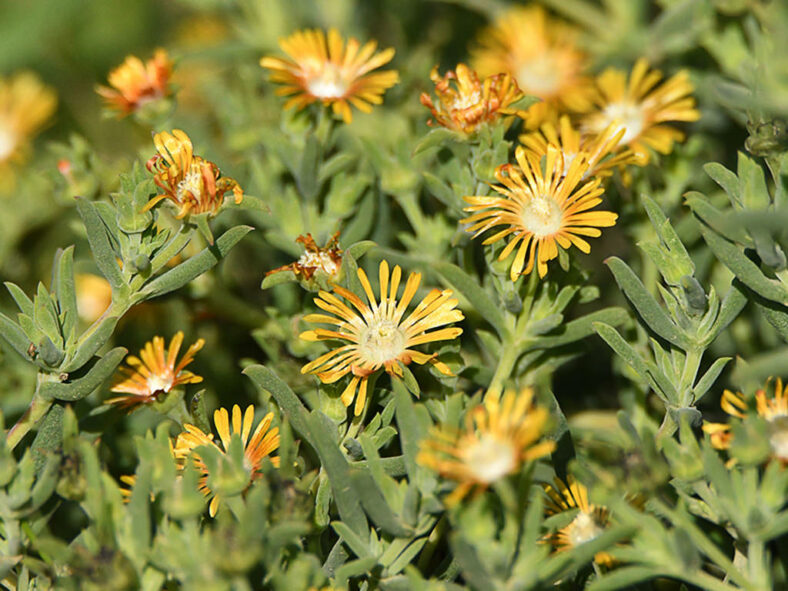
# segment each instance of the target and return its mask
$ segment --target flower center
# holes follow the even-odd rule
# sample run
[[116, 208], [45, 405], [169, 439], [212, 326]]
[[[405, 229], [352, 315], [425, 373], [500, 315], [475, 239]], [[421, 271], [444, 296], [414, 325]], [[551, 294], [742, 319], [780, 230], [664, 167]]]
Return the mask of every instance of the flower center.
[[307, 81], [306, 85], [309, 93], [318, 98], [326, 99], [344, 97], [347, 91], [347, 84], [343, 79], [341, 73], [340, 68], [333, 64], [326, 63], [322, 63], [320, 68], [316, 75]]
[[521, 218], [524, 228], [538, 237], [550, 236], [556, 233], [562, 227], [563, 217], [563, 213], [561, 208], [554, 199], [544, 195], [538, 195], [533, 197], [522, 206], [521, 214]]
[[788, 415], [779, 415], [772, 418], [769, 422], [769, 439], [773, 454], [783, 461], [788, 461]]
[[150, 394], [154, 394], [158, 392], [168, 393], [173, 385], [174, 377], [171, 372], [168, 372], [163, 375], [157, 374], [151, 374], [147, 379], [147, 384]]
[[625, 129], [624, 134], [619, 142], [619, 145], [626, 145], [640, 136], [645, 126], [645, 120], [643, 111], [640, 105], [627, 102], [610, 103], [604, 110], [602, 114], [603, 123], [596, 132], [601, 132], [604, 128], [613, 123], [618, 125], [613, 135], [617, 134], [621, 129]]
[[603, 530], [594, 518], [592, 514], [581, 511], [567, 527], [567, 537], [572, 547], [577, 546], [594, 539], [601, 534]]
[[312, 251], [307, 251], [299, 258], [298, 263], [301, 267], [319, 269], [323, 271], [328, 275], [335, 276], [339, 270], [339, 266], [331, 257], [327, 252], [321, 251], [316, 252]]
[[560, 87], [560, 72], [557, 61], [551, 53], [547, 52], [520, 65], [516, 72], [516, 79], [518, 84], [526, 93], [535, 95], [541, 98], [549, 97], [557, 93]]
[[484, 434], [475, 442], [466, 449], [464, 454], [464, 461], [477, 481], [488, 484], [498, 480], [515, 469], [517, 462], [515, 451], [509, 442], [503, 441], [488, 434]]
[[451, 110], [464, 110], [479, 104], [482, 100], [482, 96], [480, 91], [476, 90], [470, 93], [458, 93], [454, 100], [450, 106]]
[[381, 319], [375, 318], [366, 329], [361, 332], [359, 343], [359, 348], [364, 359], [372, 363], [381, 364], [387, 361], [396, 360], [405, 349], [406, 336], [396, 323], [388, 319]]
[[16, 147], [17, 141], [15, 135], [10, 131], [0, 126], [0, 163], [10, 157]]
[[177, 185], [176, 197], [181, 204], [188, 199], [194, 199], [200, 202], [202, 195], [202, 172], [197, 162], [192, 164], [182, 180]]

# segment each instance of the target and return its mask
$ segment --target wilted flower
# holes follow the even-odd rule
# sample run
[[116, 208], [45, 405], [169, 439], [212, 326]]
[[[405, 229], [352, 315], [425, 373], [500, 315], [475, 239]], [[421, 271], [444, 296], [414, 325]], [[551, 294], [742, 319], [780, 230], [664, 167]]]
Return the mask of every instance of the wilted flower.
[[176, 128], [172, 133], [162, 132], [154, 135], [154, 144], [159, 152], [147, 161], [147, 169], [154, 174], [154, 182], [164, 193], [155, 197], [149, 201], [143, 210], [149, 210], [162, 200], [169, 198], [178, 209], [177, 218], [179, 219], [191, 214], [207, 213], [213, 215], [217, 214], [224, 203], [224, 194], [232, 190], [235, 203], [240, 204], [243, 198], [243, 191], [236, 181], [230, 178], [220, 178], [220, 171], [214, 163], [194, 155], [192, 143], [187, 134]]
[[507, 390], [502, 395], [496, 391], [488, 391], [483, 402], [466, 414], [464, 431], [444, 426], [434, 429], [430, 437], [424, 440], [417, 459], [419, 463], [435, 470], [443, 477], [457, 481], [458, 485], [446, 500], [447, 505], [455, 504], [463, 498], [474, 488], [481, 490], [507, 475], [517, 471], [523, 463], [537, 459], [551, 453], [555, 446], [553, 441], [537, 441], [543, 436], [549, 413], [545, 409], [532, 407], [533, 389], [527, 388], [521, 391]]
[[203, 378], [184, 369], [193, 360], [195, 355], [204, 345], [204, 339], [199, 339], [190, 346], [178, 363], [177, 359], [185, 334], [180, 330], [172, 339], [168, 350], [165, 350], [163, 337], [157, 336], [145, 344], [138, 357], [131, 355], [126, 358], [126, 363], [131, 367], [120, 367], [111, 391], [125, 395], [107, 399], [105, 404], [115, 404], [122, 408], [130, 411], [141, 405], [157, 401], [160, 395], [168, 393], [179, 385], [201, 382]]
[[[348, 407], [355, 398], [354, 414], [359, 415], [365, 406], [368, 378], [382, 367], [391, 375], [401, 378], [404, 374], [402, 366], [414, 362], [419, 364], [432, 363], [443, 375], [451, 375], [449, 368], [437, 359], [436, 354], [427, 354], [410, 348], [423, 344], [454, 339], [462, 333], [462, 328], [449, 327], [428, 331], [464, 319], [462, 312], [456, 309], [458, 301], [452, 297], [452, 291], [433, 289], [407, 318], [402, 319], [420, 284], [421, 273], [410, 273], [401, 299], [396, 302], [402, 273], [398, 265], [390, 275], [388, 262], [384, 260], [379, 265], [380, 291], [380, 303], [376, 299], [366, 274], [361, 268], [356, 271], [370, 304], [366, 304], [357, 295], [340, 286], [333, 286], [334, 294], [322, 290], [314, 301], [317, 306], [331, 315], [317, 313], [305, 316], [305, 321], [336, 325], [334, 330], [319, 328], [302, 333], [301, 338], [308, 341], [336, 340], [350, 343], [332, 350], [304, 366], [301, 372], [316, 374], [323, 383], [334, 383], [349, 373], [353, 376], [340, 397], [344, 405]], [[334, 295], [338, 295], [351, 303], [355, 311]]]
[[109, 86], [98, 86], [95, 91], [103, 97], [108, 107], [116, 111], [119, 117], [124, 117], [136, 111], [145, 104], [165, 97], [170, 94], [168, 86], [173, 64], [165, 50], [160, 48], [155, 51], [154, 56], [145, 63], [136, 56], [128, 56], [122, 64], [110, 72], [108, 78]]
[[298, 277], [302, 277], [307, 280], [311, 280], [316, 273], [322, 273], [332, 279], [336, 278], [340, 272], [342, 260], [342, 251], [338, 246], [340, 232], [336, 232], [327, 242], [324, 247], [318, 247], [310, 232], [300, 236], [295, 240], [304, 245], [305, 252], [297, 261], [272, 270], [267, 272], [265, 276], [284, 271], [290, 271]]
[[646, 59], [639, 59], [633, 68], [628, 81], [625, 72], [610, 68], [599, 75], [596, 82], [598, 93], [595, 99], [596, 108], [582, 119], [581, 128], [585, 133], [600, 133], [612, 123], [625, 132], [619, 143], [628, 146], [646, 162], [649, 158], [648, 147], [664, 154], [670, 153], [674, 141], [682, 141], [685, 135], [676, 128], [663, 124], [672, 121], [696, 121], [701, 115], [691, 94], [693, 90], [687, 71], [681, 71], [659, 85], [662, 75], [658, 70], [650, 70]]
[[337, 30], [331, 28], [326, 35], [321, 29], [298, 31], [280, 41], [280, 47], [291, 59], [268, 56], [261, 58], [260, 65], [271, 70], [271, 82], [283, 84], [276, 92], [280, 96], [292, 96], [285, 104], [286, 109], [295, 106], [301, 109], [314, 102], [320, 101], [325, 105], [331, 105], [334, 113], [341, 116], [347, 124], [352, 121], [351, 104], [363, 112], [370, 112], [373, 105], [382, 104], [382, 96], [386, 90], [398, 82], [398, 73], [393, 70], [369, 73], [390, 61], [394, 55], [394, 49], [390, 48], [376, 53], [377, 43], [371, 40], [362, 46], [356, 38], [349, 38], [346, 45]]
[[[254, 407], [250, 404], [242, 415], [239, 405], [233, 405], [231, 421], [227, 409], [221, 408], [214, 411], [214, 424], [222, 445], [218, 446], [211, 435], [205, 433], [195, 425], [184, 424], [185, 431], [178, 435], [175, 445], [174, 453], [176, 460], [183, 462], [191, 455], [195, 466], [200, 475], [200, 490], [207, 496], [213, 496], [209, 506], [209, 513], [211, 517], [215, 516], [221, 501], [218, 494], [214, 494], [207, 484], [209, 471], [196, 449], [200, 446], [213, 446], [222, 453], [227, 453], [233, 434], [239, 434], [244, 447], [244, 467], [250, 472], [249, 485], [255, 479], [260, 477], [260, 468], [264, 458], [278, 449], [280, 440], [278, 427], [269, 430], [273, 417], [272, 411], [265, 415], [250, 438], [254, 419]], [[279, 457], [271, 457], [270, 459], [274, 466], [279, 466]]]
[[618, 214], [606, 211], [589, 211], [601, 202], [602, 189], [600, 178], [595, 178], [577, 188], [589, 168], [587, 153], [581, 152], [566, 167], [563, 155], [557, 147], [551, 145], [547, 148], [544, 171], [539, 157], [518, 146], [515, 156], [520, 168], [507, 164], [497, 168], [496, 177], [503, 186], [492, 186], [501, 196], [468, 196], [464, 199], [471, 205], [463, 209], [468, 212], [477, 212], [460, 222], [472, 224], [466, 229], [476, 237], [495, 226], [506, 226], [484, 240], [483, 245], [492, 244], [514, 234], [499, 255], [499, 260], [504, 260], [518, 248], [509, 272], [513, 282], [522, 274], [529, 274], [535, 266], [541, 279], [547, 272], [547, 262], [558, 256], [558, 247], [566, 249], [575, 244], [584, 254], [590, 252], [590, 246], [581, 236], [597, 237], [602, 234], [599, 228], [613, 226]]
[[90, 325], [103, 315], [112, 303], [112, 289], [108, 281], [102, 277], [88, 273], [80, 273], [75, 275], [75, 283], [77, 310], [79, 318]]
[[502, 114], [506, 114], [506, 108], [524, 96], [509, 74], [497, 74], [486, 78], [482, 84], [479, 79], [478, 74], [460, 62], [454, 71], [448, 70], [442, 78], [436, 65], [429, 76], [435, 85], [435, 92], [438, 99], [436, 104], [427, 93], [421, 93], [420, 102], [431, 110], [434, 120], [428, 121], [428, 125], [437, 124], [463, 133], [470, 134], [483, 124], [497, 120]]

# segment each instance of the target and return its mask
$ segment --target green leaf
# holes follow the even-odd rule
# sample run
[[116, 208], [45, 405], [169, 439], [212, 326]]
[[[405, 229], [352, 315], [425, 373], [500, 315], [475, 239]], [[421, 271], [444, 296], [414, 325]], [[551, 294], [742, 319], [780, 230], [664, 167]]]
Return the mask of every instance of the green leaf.
[[341, 538], [356, 555], [359, 559], [364, 559], [372, 557], [372, 552], [368, 543], [351, 528], [345, 522], [331, 522], [332, 527]]
[[17, 305], [23, 313], [30, 317], [34, 316], [34, 306], [33, 302], [24, 292], [20, 287], [11, 282], [5, 282], [4, 284], [10, 293]]
[[371, 240], [362, 240], [364, 241], [357, 242], [351, 245], [345, 249], [345, 252], [351, 255], [355, 261], [363, 256], [371, 249], [377, 246], [375, 242]]
[[441, 202], [446, 206], [451, 208], [457, 212], [461, 212], [461, 207], [460, 202], [454, 191], [441, 179], [437, 176], [427, 171], [422, 172], [427, 190]]
[[305, 142], [301, 156], [298, 172], [295, 176], [300, 194], [308, 201], [313, 200], [319, 188], [318, 179], [318, 169], [321, 156], [321, 145], [314, 133], [310, 133], [305, 137]]
[[[739, 187], [739, 179], [735, 173], [718, 163], [711, 162], [703, 165], [704, 171], [727, 193], [733, 203], [738, 204], [742, 203]], [[739, 159], [744, 155], [739, 151]]]
[[115, 316], [109, 316], [101, 319], [87, 330], [80, 338], [78, 342], [77, 349], [74, 355], [70, 360], [67, 358], [62, 367], [63, 372], [70, 372], [75, 371], [80, 368], [92, 358], [109, 340], [114, 330], [119, 318]]
[[419, 140], [414, 148], [412, 155], [415, 156], [433, 147], [439, 147], [448, 142], [463, 142], [466, 138], [462, 135], [456, 132], [442, 127], [430, 130], [423, 138]]
[[636, 566], [623, 566], [598, 578], [592, 581], [586, 589], [589, 591], [613, 591], [621, 589], [629, 589], [636, 588], [637, 584], [642, 583], [658, 576], [661, 574], [659, 570], [652, 567]]
[[5, 315], [0, 312], [0, 336], [24, 359], [28, 361], [32, 361], [28, 353], [31, 341], [18, 325]]
[[55, 257], [53, 285], [57, 298], [61, 320], [63, 336], [67, 342], [76, 329], [78, 317], [73, 262], [74, 247], [70, 246], [64, 250], [59, 250]]
[[368, 472], [360, 471], [354, 471], [351, 475], [351, 483], [360, 499], [364, 509], [376, 526], [390, 535], [398, 537], [406, 537], [412, 535], [412, 530], [403, 524], [394, 512]]
[[93, 203], [79, 196], [76, 200], [78, 210], [86, 229], [90, 247], [97, 265], [114, 290], [126, 285], [125, 279], [117, 261], [117, 254], [112, 247], [112, 242], [115, 237], [111, 236], [110, 231]]
[[109, 378], [128, 352], [124, 347], [116, 347], [95, 362], [85, 375], [75, 380], [62, 382], [47, 382], [41, 385], [39, 392], [42, 398], [49, 400], [76, 401], [88, 395], [100, 385], [105, 379]]
[[476, 312], [489, 322], [496, 331], [501, 339], [505, 339], [509, 332], [505, 318], [501, 311], [501, 306], [497, 304], [488, 292], [479, 286], [478, 282], [457, 266], [447, 262], [439, 262], [433, 267], [439, 274], [470, 302]]
[[628, 321], [628, 313], [621, 307], [610, 307], [586, 315], [582, 317], [563, 324], [560, 330], [549, 335], [540, 337], [535, 340], [534, 344], [529, 346], [527, 350], [540, 349], [548, 349], [563, 346], [585, 338], [595, 333], [593, 324], [598, 321], [611, 326], [618, 326]]
[[30, 448], [36, 472], [40, 472], [49, 463], [48, 461], [62, 445], [63, 429], [63, 420], [65, 409], [63, 405], [55, 403], [51, 405], [46, 414], [40, 422], [36, 436]]
[[731, 284], [730, 288], [724, 297], [718, 314], [713, 326], [708, 335], [702, 342], [703, 346], [709, 344], [734, 321], [749, 300], [745, 292], [745, 288], [738, 279], [734, 279]]
[[766, 184], [763, 168], [753, 159], [742, 152], [738, 152], [738, 168], [739, 186], [741, 193], [741, 201], [744, 208], [750, 210], [763, 210], [769, 207], [771, 200]]
[[722, 357], [717, 359], [698, 381], [693, 390], [693, 404], [698, 402], [708, 391], [715, 382], [727, 364], [732, 358], [730, 357]]
[[488, 591], [494, 579], [480, 559], [476, 550], [471, 544], [461, 537], [461, 533], [457, 532], [450, 536], [449, 540], [451, 549], [455, 559], [458, 563], [464, 579], [474, 589], [478, 591]]

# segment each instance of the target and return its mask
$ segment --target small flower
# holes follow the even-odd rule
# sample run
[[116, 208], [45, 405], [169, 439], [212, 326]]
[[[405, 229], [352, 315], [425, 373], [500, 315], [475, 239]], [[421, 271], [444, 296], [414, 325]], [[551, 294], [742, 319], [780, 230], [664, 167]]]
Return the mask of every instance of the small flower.
[[517, 252], [510, 269], [510, 277], [513, 282], [522, 274], [529, 274], [535, 266], [540, 278], [545, 276], [548, 262], [558, 256], [558, 247], [566, 249], [575, 244], [584, 254], [590, 252], [590, 246], [581, 236], [597, 237], [602, 234], [599, 228], [613, 226], [618, 214], [606, 211], [589, 211], [601, 202], [602, 189], [600, 178], [595, 178], [577, 188], [589, 168], [588, 153], [579, 152], [566, 167], [564, 157], [559, 148], [549, 145], [546, 152], [544, 173], [542, 168], [540, 158], [518, 146], [515, 156], [520, 168], [507, 164], [496, 169], [496, 177], [503, 186], [492, 186], [501, 196], [469, 196], [464, 199], [471, 205], [463, 210], [476, 213], [460, 221], [471, 224], [466, 230], [476, 237], [491, 228], [502, 225], [506, 227], [484, 240], [483, 245], [492, 244], [513, 234], [514, 238], [508, 241], [497, 260], [505, 260], [517, 247]]
[[266, 272], [266, 276], [283, 271], [290, 271], [298, 277], [302, 277], [307, 280], [311, 280], [316, 273], [320, 272], [332, 279], [337, 277], [340, 271], [342, 260], [342, 251], [338, 246], [340, 232], [336, 232], [327, 242], [324, 247], [318, 247], [314, 239], [310, 233], [298, 237], [295, 241], [304, 245], [305, 251], [298, 261]]
[[470, 135], [483, 124], [496, 121], [502, 114], [508, 114], [505, 109], [523, 96], [509, 74], [498, 74], [488, 77], [481, 83], [477, 74], [461, 62], [454, 71], [447, 71], [443, 77], [439, 76], [437, 66], [433, 68], [430, 77], [435, 85], [435, 90], [438, 100], [437, 105], [427, 93], [421, 93], [420, 102], [431, 110], [434, 120], [428, 121], [428, 125], [436, 124]]
[[586, 112], [592, 107], [593, 85], [585, 73], [587, 58], [576, 46], [577, 31], [563, 22], [550, 18], [541, 6], [514, 8], [503, 14], [494, 25], [485, 29], [479, 37], [477, 46], [472, 52], [472, 66], [482, 77], [506, 72], [516, 80], [518, 86], [525, 94], [539, 97], [542, 101], [531, 106], [524, 115], [527, 127], [534, 129], [544, 121], [554, 120], [557, 114], [563, 112]]
[[[195, 466], [200, 475], [199, 488], [207, 496], [212, 496], [209, 507], [209, 516], [214, 517], [221, 501], [219, 495], [215, 495], [207, 485], [209, 473], [207, 467], [195, 449], [202, 445], [213, 446], [222, 453], [227, 453], [233, 435], [238, 433], [244, 446], [244, 465], [250, 473], [249, 484], [255, 479], [260, 477], [260, 468], [264, 458], [278, 449], [280, 440], [278, 427], [269, 430], [273, 417], [272, 411], [265, 415], [250, 438], [254, 420], [254, 409], [252, 405], [248, 406], [242, 416], [241, 409], [237, 404], [232, 407], [232, 423], [227, 409], [221, 408], [214, 411], [214, 424], [222, 445], [218, 446], [213, 437], [192, 424], [184, 424], [185, 431], [178, 435], [175, 445], [174, 453], [176, 460], [183, 462], [191, 455]], [[279, 457], [271, 457], [270, 459], [274, 466], [279, 466]]]
[[649, 71], [647, 60], [639, 59], [633, 68], [628, 81], [625, 72], [615, 69], [608, 69], [598, 76], [596, 83], [598, 90], [595, 109], [581, 120], [581, 129], [587, 133], [599, 133], [613, 123], [625, 131], [619, 143], [628, 146], [646, 162], [649, 158], [648, 147], [665, 154], [670, 153], [674, 141], [682, 141], [685, 135], [676, 128], [663, 124], [672, 121], [690, 122], [698, 120], [700, 115], [692, 96], [693, 86], [686, 71], [681, 71], [659, 85], [662, 75], [658, 70]]
[[[544, 485], [547, 496], [545, 510], [546, 514], [550, 516], [569, 511], [577, 510], [577, 514], [570, 523], [547, 537], [546, 539], [558, 552], [570, 550], [594, 539], [601, 535], [608, 526], [610, 521], [610, 512], [606, 507], [590, 504], [588, 498], [588, 489], [569, 475], [567, 480], [568, 486], [559, 478], [555, 477], [555, 487]], [[608, 552], [598, 552], [594, 559], [597, 564], [609, 565], [613, 563], [613, 557]]]
[[108, 281], [102, 277], [88, 273], [80, 273], [75, 275], [75, 284], [77, 308], [77, 313], [80, 319], [89, 324], [91, 324], [101, 317], [112, 303], [112, 289]]
[[465, 415], [465, 427], [462, 431], [444, 426], [435, 429], [429, 438], [424, 440], [417, 459], [419, 463], [437, 471], [442, 477], [457, 481], [458, 485], [445, 501], [447, 505], [456, 504], [474, 488], [482, 490], [507, 475], [517, 471], [523, 463], [543, 457], [553, 451], [555, 443], [551, 441], [537, 442], [543, 436], [549, 413], [545, 409], [532, 407], [533, 389], [527, 388], [521, 391], [507, 390], [502, 394], [489, 390], [483, 402]]
[[98, 86], [95, 91], [104, 98], [108, 108], [117, 111], [118, 117], [124, 117], [134, 112], [147, 103], [163, 98], [171, 94], [168, 87], [168, 83], [172, 73], [173, 64], [165, 50], [160, 48], [155, 51], [153, 58], [144, 63], [137, 56], [128, 56], [122, 64], [110, 72], [108, 78], [109, 86]]
[[185, 334], [180, 330], [172, 339], [168, 350], [165, 350], [163, 337], [155, 336], [152, 341], [147, 342], [138, 357], [128, 355], [126, 362], [130, 367], [120, 367], [111, 391], [125, 394], [106, 400], [104, 404], [115, 404], [124, 409], [131, 411], [139, 406], [157, 401], [160, 395], [168, 393], [179, 385], [202, 382], [202, 377], [184, 369], [193, 360], [195, 355], [204, 345], [204, 339], [199, 339], [190, 346], [178, 363], [177, 358]]
[[266, 56], [261, 59], [260, 66], [271, 70], [271, 82], [283, 84], [275, 93], [281, 96], [292, 96], [285, 104], [285, 109], [295, 106], [301, 109], [314, 102], [319, 101], [328, 106], [348, 124], [352, 121], [351, 104], [363, 112], [371, 112], [373, 105], [381, 104], [384, 92], [399, 81], [399, 74], [393, 70], [369, 73], [392, 60], [395, 52], [393, 47], [376, 53], [377, 43], [371, 40], [362, 46], [356, 38], [349, 38], [346, 45], [337, 30], [331, 28], [326, 35], [321, 29], [297, 31], [279, 42], [281, 48], [291, 59]]
[[[334, 330], [319, 328], [301, 333], [301, 338], [308, 341], [337, 340], [349, 343], [324, 354], [303, 367], [301, 372], [315, 374], [324, 383], [334, 383], [349, 373], [353, 376], [340, 397], [344, 405], [348, 407], [355, 398], [354, 415], [360, 415], [366, 403], [368, 378], [382, 367], [389, 375], [403, 377], [402, 366], [415, 362], [419, 364], [432, 363], [443, 375], [452, 375], [448, 367], [437, 359], [436, 354], [427, 354], [410, 348], [424, 344], [457, 338], [462, 332], [462, 328], [450, 327], [429, 331], [464, 319], [462, 312], [456, 309], [458, 301], [452, 298], [452, 291], [433, 289], [406, 319], [402, 319], [421, 282], [421, 273], [410, 273], [401, 299], [396, 302], [402, 273], [398, 265], [390, 275], [388, 262], [384, 260], [379, 265], [380, 291], [380, 303], [376, 299], [366, 273], [360, 268], [357, 273], [370, 305], [342, 286], [333, 286], [334, 294], [321, 290], [314, 301], [317, 306], [332, 315], [316, 313], [305, 316], [304, 321], [336, 325]], [[354, 310], [333, 294], [338, 295], [352, 304]]]
[[164, 193], [151, 199], [145, 207], [144, 211], [151, 209], [161, 200], [168, 199], [179, 209], [176, 218], [180, 219], [190, 214], [217, 214], [224, 203], [224, 194], [232, 190], [235, 203], [240, 204], [243, 198], [243, 191], [236, 181], [230, 178], [220, 178], [219, 168], [213, 163], [193, 154], [193, 144], [185, 132], [175, 128], [172, 133], [162, 132], [154, 135], [154, 144], [159, 152], [147, 161], [147, 169], [154, 174], [154, 182]]

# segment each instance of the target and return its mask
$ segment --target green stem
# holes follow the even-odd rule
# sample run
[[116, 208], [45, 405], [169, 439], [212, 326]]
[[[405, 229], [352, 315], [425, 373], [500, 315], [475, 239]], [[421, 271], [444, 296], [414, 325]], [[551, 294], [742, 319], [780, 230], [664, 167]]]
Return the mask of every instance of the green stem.
[[417, 236], [422, 236], [424, 231], [424, 218], [421, 210], [418, 205], [416, 194], [409, 192], [405, 194], [396, 196], [397, 201], [405, 214], [412, 228]]
[[39, 372], [35, 391], [29, 407], [13, 427], [7, 432], [6, 445], [9, 449], [14, 449], [25, 436], [46, 414], [49, 409], [52, 405], [54, 401], [41, 398], [39, 393], [41, 385], [54, 380], [54, 375]]
[[502, 350], [502, 354], [498, 361], [497, 366], [489, 387], [488, 392], [495, 392], [500, 393], [505, 381], [510, 378], [515, 364], [520, 354], [520, 350], [519, 343], [513, 339], [509, 339], [503, 345]]

